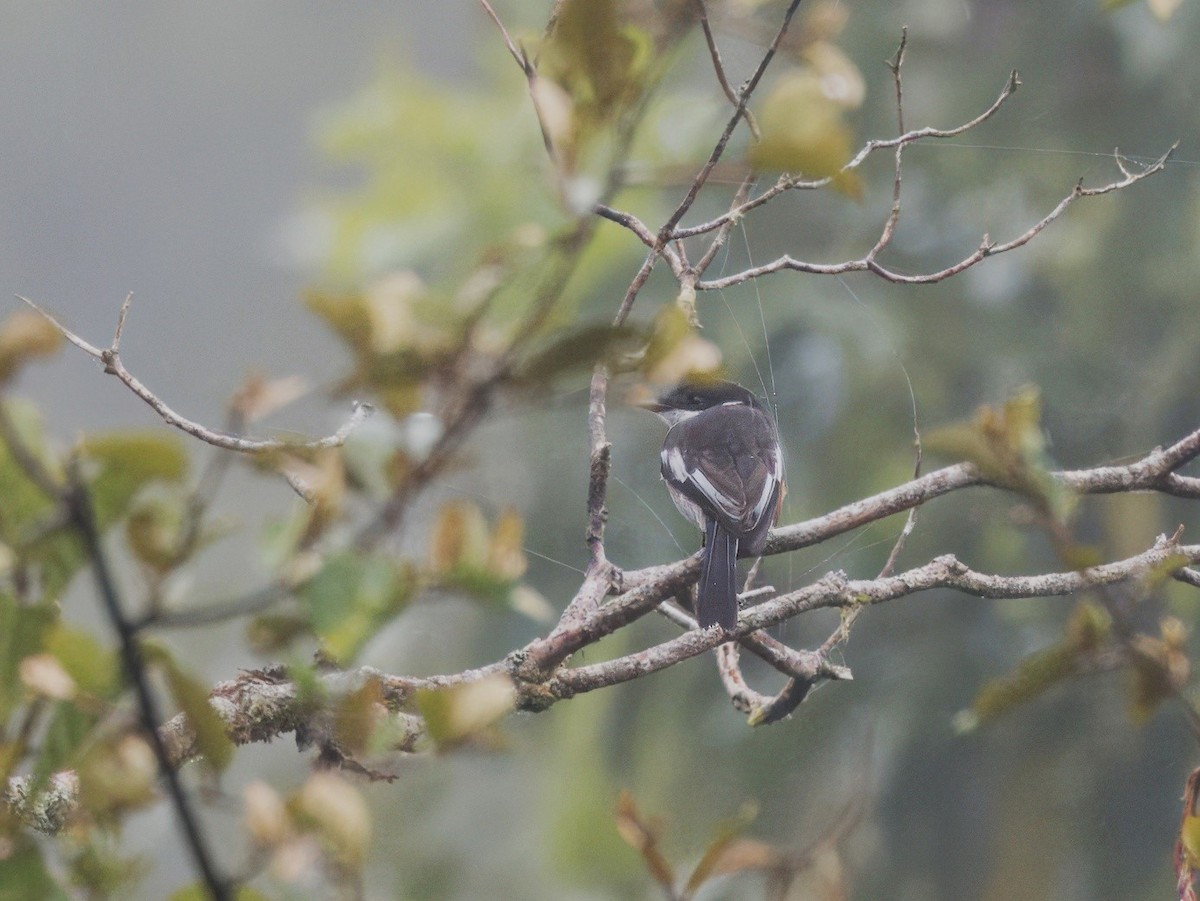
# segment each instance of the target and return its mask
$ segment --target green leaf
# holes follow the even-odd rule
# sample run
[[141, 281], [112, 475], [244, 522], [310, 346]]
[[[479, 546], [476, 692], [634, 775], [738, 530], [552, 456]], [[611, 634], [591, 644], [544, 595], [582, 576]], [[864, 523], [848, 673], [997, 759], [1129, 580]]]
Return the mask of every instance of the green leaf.
[[334, 713], [334, 737], [339, 748], [352, 757], [360, 757], [367, 754], [383, 712], [384, 696], [381, 681], [375, 678], [368, 678], [361, 687], [349, 693], [336, 703]]
[[168, 572], [178, 561], [184, 513], [184, 508], [181, 498], [156, 498], [144, 500], [136, 504], [127, 517], [125, 528], [126, 542], [138, 561], [160, 574]]
[[260, 655], [271, 657], [300, 637], [312, 634], [311, 624], [308, 617], [299, 614], [281, 613], [279, 614], [265, 614], [252, 619], [246, 628], [246, 639], [253, 650]]
[[121, 855], [119, 846], [103, 839], [92, 838], [70, 862], [71, 882], [77, 886], [86, 886], [91, 898], [111, 898], [130, 897], [137, 883], [150, 868], [150, 860], [144, 857], [129, 857]]
[[[1040, 422], [1040, 396], [1037, 387], [1027, 386], [1010, 398], [999, 409], [986, 405], [980, 407], [971, 421], [932, 430], [923, 440], [924, 446], [934, 452], [956, 456], [975, 464], [986, 479], [1016, 491], [1032, 503], [1039, 512], [1050, 517], [1054, 523], [1064, 523], [1074, 511], [1076, 496], [1049, 476], [1050, 460]], [[1077, 548], [1082, 562], [1091, 559], [1086, 548]]]
[[159, 767], [154, 751], [146, 740], [135, 732], [113, 735], [106, 732], [99, 741], [90, 743], [76, 768], [79, 776], [81, 805], [94, 818], [101, 821], [112, 820], [129, 811], [149, 806], [160, 799], [157, 790]]
[[[30, 480], [11, 452], [7, 444], [0, 440], [0, 498], [4, 498], [0, 510], [0, 539], [19, 550], [28, 540], [29, 533], [47, 517], [54, 506], [54, 502]], [[47, 449], [42, 432], [40, 415], [33, 405], [10, 399], [2, 401], [5, 415], [11, 420], [23, 446], [51, 472], [58, 470]]]
[[957, 715], [956, 726], [960, 732], [969, 731], [981, 723], [994, 719], [1031, 700], [1078, 672], [1081, 660], [1105, 641], [1111, 628], [1111, 622], [1104, 609], [1087, 602], [1077, 605], [1067, 626], [1066, 633], [1060, 641], [1021, 660], [1011, 673], [988, 682], [977, 692], [970, 709]]
[[88, 434], [78, 445], [79, 454], [95, 469], [95, 475], [89, 478], [88, 489], [99, 529], [105, 530], [125, 515], [131, 502], [140, 489], [154, 481], [179, 482], [187, 473], [188, 459], [182, 443], [175, 435], [161, 431], [128, 431]]
[[[155, 481], [180, 481], [187, 471], [187, 459], [181, 442], [173, 435], [157, 432], [122, 431], [84, 436], [78, 446], [91, 503], [98, 528], [105, 532], [125, 515], [133, 499], [144, 486]], [[40, 564], [44, 601], [56, 600], [87, 559], [75, 529], [68, 523], [43, 535], [25, 550], [27, 562]], [[0, 493], [4, 487], [3, 462], [0, 458]]]
[[69, 897], [57, 884], [47, 870], [38, 846], [27, 839], [16, 838], [16, 847], [0, 858], [0, 901], [66, 901]]
[[23, 699], [23, 689], [17, 676], [18, 665], [22, 659], [43, 650], [47, 636], [53, 628], [59, 617], [58, 605], [50, 604], [28, 606], [20, 604], [10, 595], [0, 590], [0, 722], [5, 722], [16, 705]]
[[34, 767], [35, 780], [40, 782], [59, 770], [72, 766], [78, 761], [80, 753], [88, 742], [98, 718], [93, 714], [85, 712], [71, 702], [60, 702], [55, 705], [44, 737], [40, 745], [40, 752]]
[[605, 324], [592, 324], [558, 335], [553, 341], [532, 353], [517, 364], [515, 375], [520, 380], [539, 387], [548, 387], [551, 380], [565, 373], [589, 369], [599, 360], [610, 358], [615, 354], [633, 351], [637, 337], [635, 330], [623, 327], [615, 327]]
[[[168, 901], [211, 901], [211, 895], [206, 887], [200, 884], [194, 884], [177, 890], [168, 896]], [[270, 901], [267, 896], [255, 889], [244, 886], [238, 886], [234, 893], [234, 901]]]
[[411, 580], [394, 561], [376, 556], [366, 556], [347, 552], [330, 558], [318, 573], [301, 589], [300, 598], [308, 614], [313, 629], [321, 640], [323, 651], [339, 663], [348, 662], [377, 631], [403, 608], [412, 591]]
[[105, 700], [113, 700], [121, 690], [122, 683], [119, 662], [115, 651], [104, 647], [89, 634], [81, 630], [60, 623], [48, 634], [45, 644], [45, 649], [55, 657], [83, 692]]
[[234, 746], [227, 733], [225, 724], [210, 704], [208, 687], [182, 670], [172, 656], [161, 646], [143, 642], [142, 647], [146, 660], [162, 669], [167, 681], [169, 691], [196, 734], [197, 746], [205, 763], [216, 772], [222, 772], [232, 760]]

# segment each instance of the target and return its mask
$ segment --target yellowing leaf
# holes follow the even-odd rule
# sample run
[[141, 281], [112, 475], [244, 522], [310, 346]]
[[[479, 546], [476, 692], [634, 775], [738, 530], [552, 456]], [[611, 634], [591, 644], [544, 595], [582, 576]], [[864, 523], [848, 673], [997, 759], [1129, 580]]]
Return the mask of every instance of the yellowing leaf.
[[658, 386], [674, 385], [688, 376], [715, 372], [721, 364], [721, 352], [715, 343], [702, 338], [696, 333], [693, 322], [694, 310], [678, 304], [664, 308], [656, 317], [651, 335], [638, 368], [650, 382]]
[[828, 41], [817, 41], [807, 46], [804, 51], [804, 56], [812, 71], [819, 79], [823, 95], [838, 105], [847, 108], [858, 108], [864, 102], [866, 91], [865, 82], [858, 68], [840, 48]]
[[210, 704], [208, 688], [198, 680], [184, 672], [163, 646], [147, 642], [142, 645], [146, 660], [161, 668], [166, 679], [170, 693], [183, 712], [196, 736], [196, 745], [206, 764], [216, 772], [224, 770], [231, 760], [234, 746], [228, 736], [224, 722]]
[[445, 573], [465, 563], [476, 565], [482, 564], [487, 559], [488, 547], [487, 525], [482, 512], [477, 505], [467, 501], [454, 501], [443, 506], [433, 531], [430, 549], [431, 568], [437, 573]]
[[731, 841], [721, 849], [712, 867], [711, 875], [722, 875], [750, 870], [766, 870], [779, 866], [784, 858], [778, 848], [760, 840], [739, 838]]
[[246, 785], [243, 791], [244, 819], [246, 830], [255, 844], [261, 847], [271, 847], [277, 845], [292, 833], [290, 819], [283, 801], [278, 792], [265, 782], [255, 780]]
[[650, 44], [648, 37], [638, 29], [621, 21], [620, 3], [616, 0], [566, 0], [555, 28], [541, 54], [540, 70], [564, 89], [572, 99], [580, 129], [577, 140], [586, 140], [591, 137], [589, 129], [612, 120], [639, 97], [644, 87]]
[[341, 861], [357, 867], [363, 862], [370, 843], [371, 829], [370, 813], [360, 793], [345, 779], [331, 772], [318, 772], [311, 776], [296, 797], [293, 805], [296, 812], [311, 822], [315, 831]]
[[576, 125], [573, 102], [570, 94], [558, 84], [547, 78], [534, 78], [530, 85], [531, 98], [538, 115], [538, 119], [552, 146], [558, 151], [570, 155], [570, 149], [576, 133]]
[[137, 559], [148, 567], [161, 573], [168, 571], [174, 564], [179, 550], [182, 510], [178, 504], [171, 504], [161, 499], [155, 499], [138, 504], [131, 512], [126, 522], [125, 529], [127, 543]]
[[1182, 0], [1147, 0], [1147, 5], [1155, 17], [1161, 22], [1165, 22], [1171, 19], [1177, 11], [1181, 4]]
[[503, 718], [515, 707], [516, 689], [507, 675], [495, 674], [473, 682], [459, 684], [443, 689], [422, 689], [417, 696], [418, 709], [426, 721], [427, 733], [439, 748], [446, 749], [478, 736]]
[[60, 348], [63, 338], [59, 330], [42, 315], [31, 310], [18, 310], [7, 317], [0, 326], [0, 386], [8, 381], [28, 362], [36, 358], [51, 355]]
[[523, 546], [524, 532], [524, 523], [520, 515], [510, 508], [502, 513], [492, 533], [488, 555], [487, 569], [502, 580], [515, 581], [524, 575], [528, 565]]
[[76, 686], [74, 681], [58, 661], [50, 654], [43, 653], [28, 656], [21, 660], [18, 670], [22, 684], [37, 695], [53, 700], [70, 700], [76, 695]]
[[842, 106], [828, 96], [819, 76], [808, 70], [792, 72], [778, 82], [764, 102], [757, 119], [763, 138], [750, 147], [748, 158], [754, 169], [762, 171], [781, 171], [818, 178], [832, 177], [835, 186], [853, 196], [861, 194], [861, 186], [855, 173], [842, 173], [843, 166], [851, 159], [853, 134], [843, 119]]
[[736, 815], [720, 825], [714, 838], [710, 843], [688, 879], [686, 891], [695, 893], [711, 876], [721, 872], [736, 872], [739, 864], [743, 864], [748, 858], [749, 852], [744, 848], [740, 855], [728, 856], [739, 840], [739, 836], [758, 814], [757, 806], [746, 803]]
[[255, 374], [247, 378], [235, 393], [231, 403], [233, 409], [246, 423], [253, 423], [292, 403], [307, 393], [309, 389], [308, 381], [301, 376], [292, 376], [269, 380], [260, 375]]
[[382, 685], [378, 679], [368, 678], [360, 688], [349, 693], [338, 702], [335, 708], [333, 734], [338, 747], [348, 755], [358, 757], [367, 753], [376, 730], [385, 717], [386, 711], [384, 706]]
[[1179, 839], [1186, 852], [1189, 866], [1194, 869], [1200, 869], [1200, 816], [1190, 814], [1185, 816], [1182, 822]]
[[104, 817], [109, 814], [150, 804], [157, 799], [156, 785], [158, 774], [158, 764], [153, 751], [145, 740], [136, 735], [126, 735], [115, 740], [96, 744], [89, 748], [78, 768], [81, 798], [84, 807], [94, 816]]
[[652, 878], [674, 896], [675, 872], [659, 848], [662, 830], [661, 823], [653, 819], [648, 820], [639, 813], [631, 793], [626, 789], [621, 792], [618, 799], [615, 818], [617, 831], [621, 838], [640, 854]]
[[377, 353], [384, 354], [395, 351], [432, 337], [419, 323], [414, 306], [427, 298], [427, 289], [417, 274], [409, 270], [402, 270], [390, 274], [372, 283], [362, 297], [370, 324], [370, 348]]

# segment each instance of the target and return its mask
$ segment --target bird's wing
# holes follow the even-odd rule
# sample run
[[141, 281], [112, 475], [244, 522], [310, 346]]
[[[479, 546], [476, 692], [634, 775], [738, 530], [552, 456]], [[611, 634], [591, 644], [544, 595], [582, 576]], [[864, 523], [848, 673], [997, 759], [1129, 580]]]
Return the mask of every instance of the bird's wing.
[[707, 411], [673, 426], [674, 440], [668, 441], [662, 452], [662, 473], [672, 485], [738, 536], [747, 536], [768, 516], [773, 520], [783, 477], [781, 457], [773, 425], [765, 413], [748, 406], [737, 405], [721, 408], [719, 417]]

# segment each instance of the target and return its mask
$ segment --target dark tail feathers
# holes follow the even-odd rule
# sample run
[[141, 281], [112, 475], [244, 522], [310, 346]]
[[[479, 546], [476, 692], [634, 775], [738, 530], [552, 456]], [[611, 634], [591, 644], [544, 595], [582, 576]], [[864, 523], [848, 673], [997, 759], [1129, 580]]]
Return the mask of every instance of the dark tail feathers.
[[729, 630], [735, 628], [738, 615], [736, 562], [739, 540], [713, 519], [707, 519], [705, 526], [705, 551], [698, 591], [696, 614], [700, 628], [705, 628], [718, 624]]

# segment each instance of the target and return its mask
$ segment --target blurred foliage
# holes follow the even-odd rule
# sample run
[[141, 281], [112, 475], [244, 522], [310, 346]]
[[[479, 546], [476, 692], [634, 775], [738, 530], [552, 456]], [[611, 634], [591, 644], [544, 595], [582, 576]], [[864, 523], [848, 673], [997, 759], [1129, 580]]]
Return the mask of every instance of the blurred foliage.
[[[614, 451], [607, 552], [628, 568], [679, 558], [699, 540], [676, 519], [657, 480], [658, 431], [616, 403], [633, 375], [661, 383], [720, 366], [772, 396], [789, 458], [788, 520], [814, 515], [910, 477], [914, 425], [927, 451], [971, 462], [1018, 497], [978, 488], [922, 509], [899, 566], [950, 551], [990, 572], [1041, 572], [1136, 552], [1195, 514], [1163, 496], [1074, 498], [1047, 471], [1139, 455], [1200, 422], [1195, 304], [1200, 189], [1182, 167], [1116, 196], [1079, 203], [1035, 241], [946, 284], [912, 289], [861, 278], [776, 277], [695, 298], [656, 272], [626, 327], [608, 325], [646, 249], [627, 232], [588, 214], [599, 197], [654, 226], [668, 214], [731, 113], [688, 2], [568, 0], [548, 38], [529, 3], [499, 9], [538, 72], [531, 84], [488, 31], [472, 79], [438, 82], [393, 58], [362, 92], [322, 116], [317, 141], [323, 155], [359, 180], [313, 201], [328, 234], [327, 270], [303, 300], [347, 357], [335, 394], [372, 401], [380, 410], [342, 452], [292, 449], [251, 461], [262, 473], [283, 474], [305, 498], [261, 536], [262, 558], [284, 597], [248, 625], [244, 653], [285, 659], [302, 706], [328, 721], [297, 738], [353, 770], [388, 749], [384, 683], [374, 679], [335, 700], [321, 681], [327, 669], [371, 661], [395, 673], [475, 665], [519, 647], [578, 585], [586, 472], [584, 377], [602, 359], [618, 374], [609, 409]], [[1073, 601], [982, 603], [940, 593], [866, 611], [843, 652], [857, 679], [817, 691], [790, 722], [751, 732], [729, 711], [710, 666], [697, 663], [533, 717], [509, 717], [515, 698], [504, 678], [414, 695], [434, 759], [404, 764], [395, 785], [361, 787], [322, 769], [286, 788], [245, 780], [187, 643], [142, 642], [152, 675], [196, 726], [207, 779], [241, 780], [244, 830], [212, 833], [258, 879], [237, 897], [299, 897], [316, 885], [354, 887], [388, 878], [382, 896], [436, 897], [745, 897], [750, 871], [766, 874], [770, 897], [1117, 899], [1164, 895], [1177, 789], [1197, 756], [1187, 732], [1161, 711], [1189, 693], [1197, 597], [1160, 572], [1128, 592]], [[185, 609], [217, 528], [190, 486], [189, 452], [164, 430], [81, 435], [66, 451], [45, 437], [37, 410], [5, 394], [0, 459], [0, 776], [78, 771], [85, 808], [57, 843], [35, 842], [13, 817], [0, 818], [0, 898], [69, 897], [60, 876], [100, 897], [125, 896], [146, 866], [121, 850], [124, 824], [157, 799], [155, 758], [131, 720], [112, 642], [63, 619], [61, 604], [87, 562], [81, 543], [25, 459], [53, 482], [79, 472], [130, 597], [130, 615]], [[916, 145], [906, 153], [903, 217], [887, 265], [926, 272], [973, 251], [984, 231], [1002, 240], [1027, 228], [1085, 175], [1090, 184], [1114, 173], [1096, 148], [1168, 145], [1191, 116], [1200, 63], [1142, 8], [920, 3], [908, 4], [907, 127], [965, 122], [987, 106], [1014, 65], [1027, 85], [1000, 118], [952, 145]], [[890, 157], [847, 177], [838, 170], [863, 140], [895, 133], [893, 86], [885, 69], [862, 61], [891, 58], [902, 24], [895, 6], [806, 3], [751, 107], [762, 140], [740, 131], [687, 221], [722, 214], [746, 168], [833, 180], [834, 191], [791, 194], [741, 220], [712, 270], [730, 273], [783, 253], [819, 261], [857, 258], [873, 245], [893, 200]], [[765, 580], [785, 591], [836, 567], [861, 577], [878, 573], [900, 524], [882, 524], [840, 543], [765, 563]], [[774, 35], [781, 3], [732, 0], [707, 4], [732, 85], [740, 85]], [[42, 318], [22, 311], [0, 324], [0, 388], [62, 344]], [[236, 395], [230, 416], [250, 424], [305, 393], [303, 384], [252, 377]], [[644, 622], [586, 652], [590, 662], [675, 635], [661, 622]], [[398, 541], [373, 546], [360, 531], [391, 497], [409, 501]], [[1190, 35], [1199, 22], [1194, 6], [1148, 0], [1149, 14]], [[779, 630], [788, 643], [815, 647], [837, 623], [807, 617]], [[1196, 866], [1195, 810], [1179, 827], [1185, 864]], [[823, 811], [854, 808], [870, 808], [829, 829]], [[757, 801], [756, 839], [747, 838], [746, 801]], [[873, 757], [870, 779], [846, 765]], [[642, 808], [665, 810], [670, 834]]]

